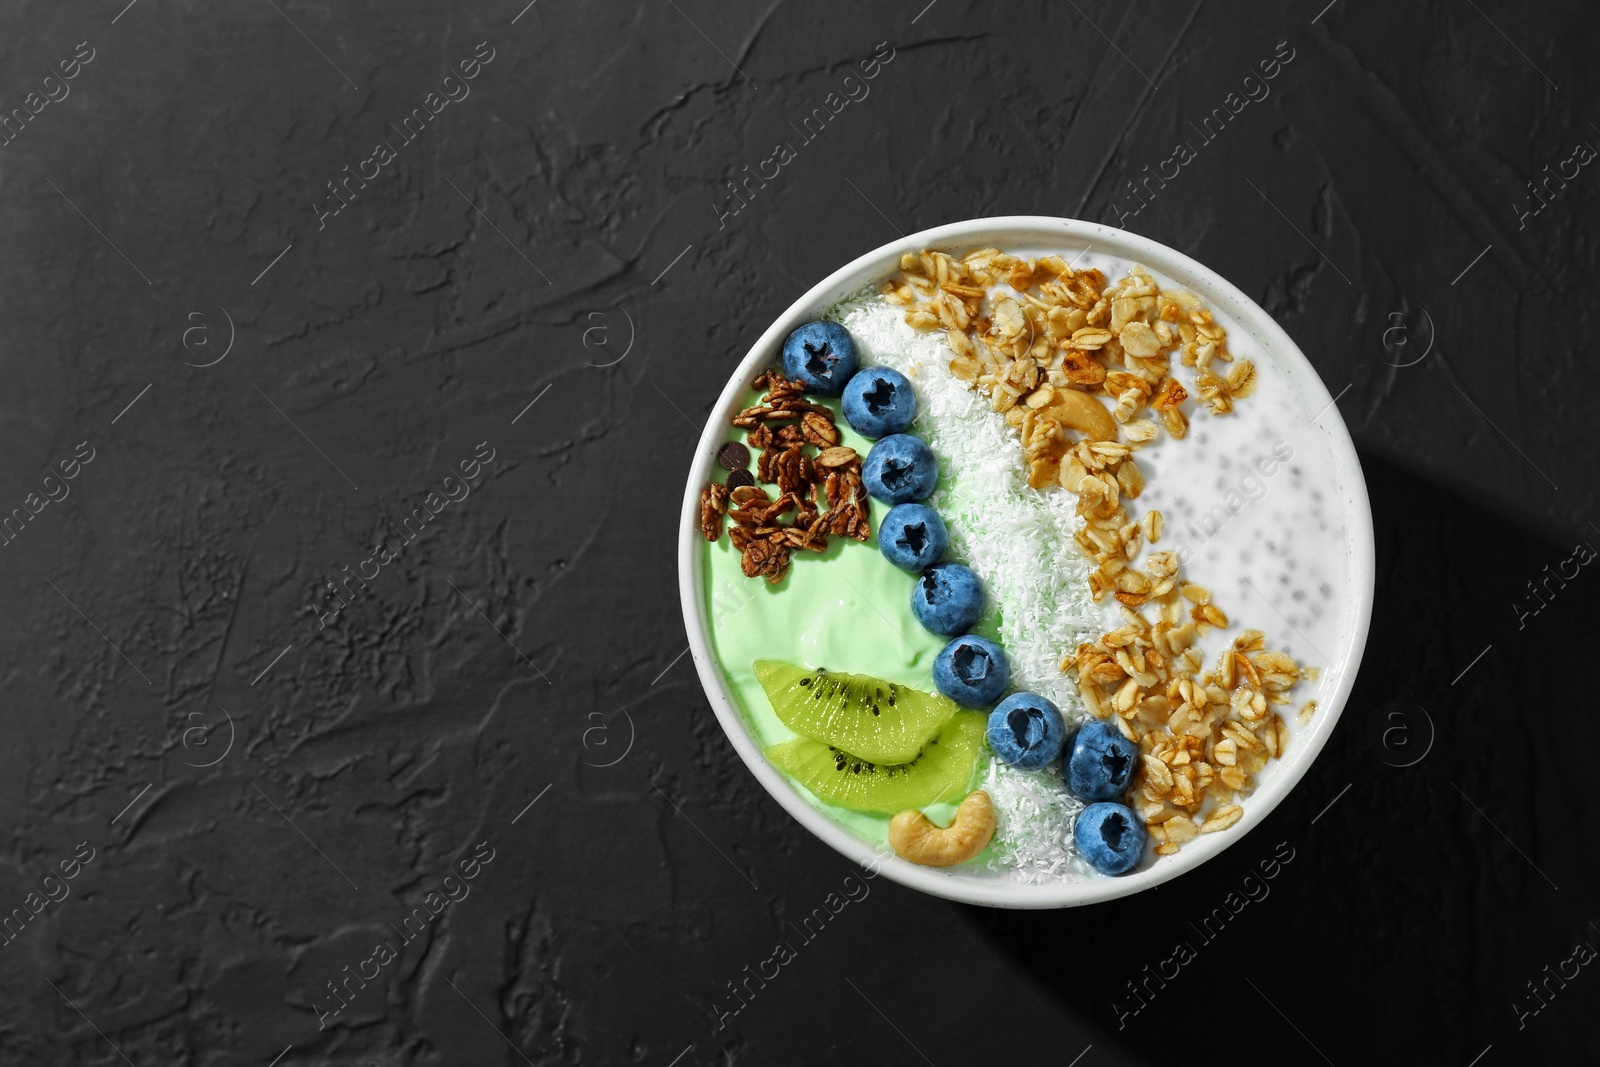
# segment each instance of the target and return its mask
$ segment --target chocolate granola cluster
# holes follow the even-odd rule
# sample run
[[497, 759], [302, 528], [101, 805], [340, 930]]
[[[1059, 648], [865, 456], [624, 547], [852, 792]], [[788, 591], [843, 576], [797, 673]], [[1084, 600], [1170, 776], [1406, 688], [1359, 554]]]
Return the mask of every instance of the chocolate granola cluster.
[[[802, 386], [773, 369], [756, 377], [752, 387], [766, 390], [761, 403], [743, 410], [732, 421], [735, 426], [749, 430], [748, 447], [758, 450], [753, 477], [747, 469], [749, 452], [731, 443], [719, 451], [718, 460], [731, 471], [727, 484], [708, 482], [700, 496], [700, 530], [712, 543], [721, 537], [724, 514], [733, 521], [729, 540], [742, 554], [742, 571], [747, 577], [764, 576], [774, 585], [783, 579], [794, 550], [824, 551], [830, 534], [865, 541], [870, 534], [868, 497], [862, 483], [860, 456], [851, 448], [838, 445], [840, 437], [831, 408], [806, 400]], [[776, 497], [762, 483], [776, 487]]]

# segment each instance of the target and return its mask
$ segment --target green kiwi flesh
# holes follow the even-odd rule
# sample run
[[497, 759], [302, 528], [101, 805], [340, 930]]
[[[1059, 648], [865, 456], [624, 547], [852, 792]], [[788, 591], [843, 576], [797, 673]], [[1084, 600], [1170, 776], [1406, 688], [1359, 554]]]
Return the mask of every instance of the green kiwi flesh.
[[775, 660], [756, 660], [752, 667], [780, 720], [801, 736], [844, 751], [874, 764], [901, 764], [915, 759], [930, 739], [937, 735], [958, 709], [958, 705], [943, 696], [927, 693], [866, 675], [814, 670]]
[[901, 763], [874, 763], [840, 748], [803, 737], [768, 747], [767, 758], [825, 802], [858, 811], [891, 815], [907, 809], [925, 807], [938, 801], [964, 800], [979, 755], [988, 720], [982, 712], [957, 710], [936, 737], [930, 739], [915, 758]]

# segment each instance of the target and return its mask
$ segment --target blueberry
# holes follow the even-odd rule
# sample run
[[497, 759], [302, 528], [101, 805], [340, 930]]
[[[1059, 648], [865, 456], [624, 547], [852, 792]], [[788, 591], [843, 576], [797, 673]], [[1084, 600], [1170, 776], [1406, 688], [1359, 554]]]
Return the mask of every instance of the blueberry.
[[924, 627], [934, 634], [951, 637], [966, 633], [982, 615], [985, 602], [984, 588], [978, 576], [964, 565], [957, 563], [939, 563], [923, 571], [912, 590], [911, 605], [913, 612]]
[[808, 392], [826, 396], [838, 396], [858, 368], [858, 358], [854, 342], [847, 330], [837, 323], [819, 320], [807, 323], [794, 330], [785, 341], [782, 353], [784, 373], [790, 379], [800, 381]]
[[1068, 788], [1075, 796], [1087, 801], [1109, 800], [1125, 792], [1140, 762], [1139, 748], [1108, 721], [1092, 720], [1080, 728], [1072, 742], [1063, 770]]
[[866, 367], [852, 377], [843, 392], [842, 403], [843, 414], [851, 427], [868, 438], [880, 438], [905, 431], [911, 424], [916, 414], [916, 396], [908, 379], [897, 371], [882, 367]]
[[937, 656], [933, 664], [933, 678], [939, 691], [962, 706], [973, 708], [982, 707], [992, 703], [1003, 693], [1009, 681], [1010, 669], [1005, 652], [995, 643], [980, 636], [969, 634], [953, 639]]
[[1132, 809], [1119, 803], [1099, 802], [1088, 805], [1076, 818], [1073, 833], [1079, 852], [1096, 870], [1109, 875], [1120, 875], [1132, 870], [1142, 857], [1147, 837], [1143, 822]]
[[948, 532], [942, 519], [934, 509], [922, 504], [906, 503], [891, 508], [878, 527], [878, 543], [882, 554], [894, 565], [904, 570], [918, 572], [927, 568], [940, 559], [948, 545]]
[[1013, 694], [1000, 703], [989, 716], [987, 735], [995, 754], [1006, 763], [1024, 769], [1037, 769], [1059, 758], [1063, 748], [1066, 730], [1063, 718], [1057, 706], [1049, 700], [1034, 693], [1020, 692]]
[[893, 434], [879, 440], [871, 449], [862, 469], [862, 480], [871, 495], [887, 504], [894, 505], [924, 500], [934, 490], [938, 477], [938, 463], [931, 449], [921, 439], [905, 434]]

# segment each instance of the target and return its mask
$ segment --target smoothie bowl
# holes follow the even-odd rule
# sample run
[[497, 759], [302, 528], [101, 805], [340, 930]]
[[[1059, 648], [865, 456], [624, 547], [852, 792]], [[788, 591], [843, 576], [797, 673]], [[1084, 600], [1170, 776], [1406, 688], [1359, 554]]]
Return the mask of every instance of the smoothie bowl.
[[680, 590], [692, 654], [710, 703], [743, 761], [787, 811], [846, 857], [911, 887], [960, 901], [1006, 907], [1063, 907], [1110, 899], [1158, 884], [1214, 856], [1264, 818], [1302, 776], [1330, 734], [1355, 679], [1374, 591], [1371, 518], [1358, 462], [1331, 396], [1287, 334], [1231, 284], [1183, 255], [1127, 232], [1073, 220], [1014, 216], [961, 223], [920, 232], [849, 263], [796, 302], [753, 346], [714, 407], [689, 475], [680, 530]]

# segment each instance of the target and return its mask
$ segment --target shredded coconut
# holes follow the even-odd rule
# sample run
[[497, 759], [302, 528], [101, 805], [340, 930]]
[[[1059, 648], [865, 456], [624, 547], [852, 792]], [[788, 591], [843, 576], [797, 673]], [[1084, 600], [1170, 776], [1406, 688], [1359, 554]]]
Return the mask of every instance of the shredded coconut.
[[[1029, 487], [1019, 433], [981, 396], [949, 372], [952, 353], [940, 334], [916, 332], [903, 321], [903, 312], [869, 291], [844, 300], [827, 313], [850, 330], [863, 364], [888, 366], [907, 376], [916, 388], [920, 411], [910, 431], [928, 442], [941, 463], [941, 487], [927, 503], [939, 511], [950, 531], [950, 555], [969, 566], [983, 580], [989, 596], [989, 607], [980, 629], [994, 636], [1006, 651], [1012, 665], [1012, 689], [1036, 692], [1055, 702], [1069, 721], [1082, 722], [1091, 717], [1071, 680], [1059, 669], [1062, 656], [1099, 632], [1101, 616], [1088, 591], [1089, 562], [1071, 539], [1081, 524], [1072, 494], [1062, 491], [1039, 492]], [[1025, 883], [1052, 881], [1089, 870], [1077, 857], [1071, 838], [1072, 820], [1083, 805], [1067, 792], [1056, 767], [1024, 772], [992, 760], [982, 787], [990, 792], [999, 821], [990, 867]]]
[[1065, 789], [1057, 763], [1038, 770], [1022, 770], [992, 758], [980, 786], [990, 795], [997, 818], [996, 832], [984, 864], [989, 871], [1025, 884], [1045, 884], [1092, 874], [1092, 869], [1077, 853], [1072, 831], [1074, 820], [1085, 806]]

